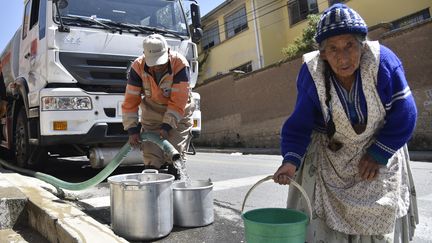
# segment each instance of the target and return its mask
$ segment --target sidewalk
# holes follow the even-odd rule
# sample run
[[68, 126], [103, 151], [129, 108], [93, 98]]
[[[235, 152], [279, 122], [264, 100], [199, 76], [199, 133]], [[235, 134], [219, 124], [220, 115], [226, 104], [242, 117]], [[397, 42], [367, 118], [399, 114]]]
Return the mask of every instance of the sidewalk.
[[[57, 190], [51, 185], [32, 177], [25, 176], [15, 173], [0, 173], [0, 243], [7, 242], [24, 242], [28, 239], [30, 243], [37, 242], [69, 242], [73, 243], [98, 242], [110, 242], [125, 243], [129, 242], [118, 236], [106, 225], [104, 225], [87, 215], [74, 205], [68, 203], [67, 200], [56, 197]], [[33, 229], [37, 232], [29, 232], [29, 230], [21, 230], [24, 229]], [[26, 233], [31, 235], [25, 236]]]

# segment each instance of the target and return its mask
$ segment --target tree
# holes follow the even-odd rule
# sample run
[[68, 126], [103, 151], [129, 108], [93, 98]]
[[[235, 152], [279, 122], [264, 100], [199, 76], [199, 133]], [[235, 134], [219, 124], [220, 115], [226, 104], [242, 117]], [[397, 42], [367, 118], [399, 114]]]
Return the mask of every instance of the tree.
[[308, 23], [307, 27], [303, 30], [302, 36], [295, 39], [293, 44], [288, 45], [287, 47], [282, 49], [282, 53], [285, 55], [285, 59], [287, 60], [291, 60], [303, 54], [314, 50], [315, 44], [314, 35], [315, 37], [317, 23], [319, 22], [320, 16], [315, 14], [312, 14], [307, 16]]

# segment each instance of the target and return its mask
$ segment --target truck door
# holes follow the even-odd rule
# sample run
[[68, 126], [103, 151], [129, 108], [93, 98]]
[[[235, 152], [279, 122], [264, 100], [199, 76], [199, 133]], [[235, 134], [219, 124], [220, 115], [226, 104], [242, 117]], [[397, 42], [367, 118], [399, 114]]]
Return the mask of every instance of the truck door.
[[39, 34], [39, 10], [40, 0], [27, 0], [25, 7], [25, 11], [23, 21], [22, 33], [21, 37], [22, 37], [20, 49], [19, 76], [25, 78], [29, 86], [34, 82], [37, 76], [35, 72], [37, 70], [39, 60], [37, 60], [39, 55], [38, 56]]

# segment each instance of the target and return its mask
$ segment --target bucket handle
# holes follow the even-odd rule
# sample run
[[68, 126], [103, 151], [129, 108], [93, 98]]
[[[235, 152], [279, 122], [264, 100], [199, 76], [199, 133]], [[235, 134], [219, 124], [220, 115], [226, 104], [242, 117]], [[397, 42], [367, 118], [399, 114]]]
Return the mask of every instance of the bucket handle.
[[129, 179], [121, 181], [121, 184], [123, 187], [128, 186], [138, 186], [140, 185], [140, 181], [135, 179]]
[[[290, 181], [290, 185], [294, 185], [302, 194], [306, 201], [308, 207], [309, 217], [309, 222], [312, 218], [312, 208], [310, 200], [307, 194], [303, 188], [296, 182], [291, 178], [288, 177]], [[246, 201], [253, 189], [254, 189], [260, 184], [264, 182], [273, 178], [272, 174], [260, 180], [251, 187], [247, 193], [244, 199], [242, 205], [241, 212], [242, 214], [246, 203]]]
[[158, 170], [154, 169], [146, 169], [142, 171], [142, 174], [158, 174], [159, 173]]

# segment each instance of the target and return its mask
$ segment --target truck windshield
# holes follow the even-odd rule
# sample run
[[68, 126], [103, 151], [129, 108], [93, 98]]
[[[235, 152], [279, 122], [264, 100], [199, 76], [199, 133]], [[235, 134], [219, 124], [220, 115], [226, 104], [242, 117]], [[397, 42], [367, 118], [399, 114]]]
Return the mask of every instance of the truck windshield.
[[[67, 6], [59, 10], [64, 22], [68, 25], [83, 25], [77, 17], [81, 17], [95, 19], [106, 24], [114, 23], [121, 24], [125, 27], [130, 26], [141, 27], [152, 27], [149, 29], [155, 29], [167, 31], [175, 35], [187, 36], [188, 34], [186, 21], [180, 1], [176, 0], [115, 0], [69, 0]], [[99, 25], [95, 24], [94, 27], [102, 27]], [[93, 26], [90, 23], [85, 26]]]

